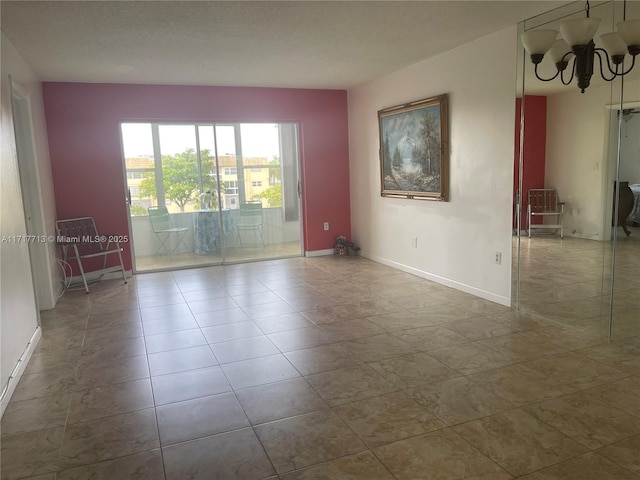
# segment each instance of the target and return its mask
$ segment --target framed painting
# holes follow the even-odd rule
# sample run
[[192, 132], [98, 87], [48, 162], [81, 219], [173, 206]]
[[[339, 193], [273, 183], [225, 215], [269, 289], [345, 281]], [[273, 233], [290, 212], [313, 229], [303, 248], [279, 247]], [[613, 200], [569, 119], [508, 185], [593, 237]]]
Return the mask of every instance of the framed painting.
[[437, 96], [378, 111], [380, 144], [381, 182], [381, 195], [388, 197], [448, 201], [449, 140], [448, 121], [448, 94]]

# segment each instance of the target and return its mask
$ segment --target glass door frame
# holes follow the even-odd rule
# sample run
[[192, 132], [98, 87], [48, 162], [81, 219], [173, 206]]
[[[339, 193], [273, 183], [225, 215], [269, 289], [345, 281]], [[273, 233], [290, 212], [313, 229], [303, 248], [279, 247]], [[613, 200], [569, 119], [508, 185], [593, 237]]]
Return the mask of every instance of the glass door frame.
[[[300, 183], [302, 157], [300, 147], [300, 124], [296, 122], [201, 122], [142, 121], [119, 121], [119, 128], [123, 166], [123, 179], [125, 187], [129, 230], [131, 239], [130, 246], [132, 258], [132, 270], [134, 274], [188, 268], [193, 268], [258, 261], [264, 261], [303, 256], [304, 242], [303, 202], [300, 189], [297, 187]], [[245, 166], [243, 161], [241, 125], [275, 125], [280, 129], [282, 125], [294, 125], [294, 134], [295, 168], [293, 181], [295, 185], [295, 200], [297, 212], [299, 250], [295, 254], [235, 259], [229, 255], [228, 241], [225, 237], [223, 227], [223, 213], [221, 208], [217, 208], [218, 222], [221, 227], [220, 242], [220, 261], [189, 265], [182, 265], [145, 269], [140, 269], [136, 257], [133, 220], [131, 213], [133, 202], [128, 176], [127, 161], [125, 154], [125, 142], [123, 125], [150, 125], [156, 184], [163, 181], [162, 168], [162, 154], [160, 146], [160, 130], [162, 126], [189, 126], [194, 128], [195, 146], [199, 177], [199, 190], [203, 193], [202, 164], [201, 149], [202, 145], [200, 128], [213, 128], [213, 159], [216, 178], [216, 196], [220, 205], [225, 195], [222, 190], [224, 187], [220, 162], [218, 127], [233, 127], [236, 163], [238, 193], [244, 193], [246, 187], [244, 183]], [[164, 197], [164, 187], [159, 189], [158, 196], [155, 200], [158, 205]], [[284, 166], [281, 160], [279, 166], [281, 179], [284, 175]], [[284, 215], [284, 200], [281, 206]], [[282, 147], [280, 143], [280, 155], [282, 155]]]

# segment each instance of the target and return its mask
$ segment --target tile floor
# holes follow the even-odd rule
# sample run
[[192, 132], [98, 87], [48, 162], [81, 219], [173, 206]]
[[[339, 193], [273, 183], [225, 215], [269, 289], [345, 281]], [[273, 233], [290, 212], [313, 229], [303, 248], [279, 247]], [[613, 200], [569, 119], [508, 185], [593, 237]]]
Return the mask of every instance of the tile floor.
[[[594, 295], [591, 275], [582, 287], [557, 288], [541, 305], [561, 303], [546, 316], [503, 307], [358, 257], [319, 257], [139, 275], [123, 286], [119, 281], [101, 281], [90, 295], [69, 291], [55, 310], [42, 314], [43, 337], [3, 417], [1, 479], [76, 480], [98, 479], [349, 480], [483, 479], [572, 480], [640, 480], [640, 330], [631, 326], [611, 344], [601, 334], [601, 320], [584, 312], [594, 306], [579, 294]], [[535, 239], [541, 253], [560, 247], [560, 241]], [[539, 274], [527, 269], [531, 289], [544, 290]], [[581, 313], [564, 316], [568, 297], [575, 299]], [[554, 272], [566, 272], [581, 251]]]

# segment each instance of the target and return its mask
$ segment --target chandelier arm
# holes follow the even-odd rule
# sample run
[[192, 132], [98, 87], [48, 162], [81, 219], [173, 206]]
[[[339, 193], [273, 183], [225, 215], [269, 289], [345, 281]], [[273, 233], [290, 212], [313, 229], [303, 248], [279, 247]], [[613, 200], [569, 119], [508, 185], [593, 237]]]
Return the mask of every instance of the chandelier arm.
[[[632, 61], [630, 66], [626, 71], [618, 72], [618, 65], [615, 66], [615, 69], [612, 69], [610, 64], [609, 57], [605, 50], [600, 48], [596, 48], [594, 53], [598, 56], [600, 65], [601, 73], [602, 77], [607, 81], [611, 81], [617, 77], [626, 75], [634, 68], [636, 56], [632, 56]], [[601, 55], [599, 52], [603, 52], [607, 63], [607, 67], [609, 71], [613, 76], [610, 78], [605, 78]]]
[[[601, 75], [604, 80], [610, 82], [616, 78], [617, 74], [611, 67], [608, 54], [603, 49], [597, 48], [594, 50], [594, 54], [598, 57], [599, 62], [599, 66]], [[607, 64], [607, 68], [612, 75], [610, 78], [607, 78], [603, 64], [601, 51], [604, 52], [604, 56]]]
[[535, 75], [537, 79], [541, 81], [548, 82], [553, 80], [558, 77], [558, 76], [561, 72], [558, 70], [554, 76], [550, 78], [546, 79], [541, 77], [538, 73], [538, 64], [535, 64]]
[[575, 74], [576, 65], [575, 64], [575, 59], [574, 62], [572, 64], [571, 75], [569, 79], [565, 81], [564, 76], [564, 71], [561, 71], [561, 81], [564, 85], [568, 85], [573, 81]]
[[636, 56], [632, 56], [632, 61], [630, 67], [625, 71], [618, 73], [616, 71], [615, 75], [618, 76], [623, 76], [627, 74], [633, 69], [635, 64]]

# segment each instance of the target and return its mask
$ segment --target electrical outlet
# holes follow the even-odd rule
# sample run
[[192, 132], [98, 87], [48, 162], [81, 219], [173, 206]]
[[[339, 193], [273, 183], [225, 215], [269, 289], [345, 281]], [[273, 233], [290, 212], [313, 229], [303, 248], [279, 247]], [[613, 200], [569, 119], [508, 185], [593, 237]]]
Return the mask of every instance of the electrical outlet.
[[329, 229], [329, 222], [324, 222], [324, 231], [328, 231]]
[[502, 255], [501, 252], [497, 251], [496, 250], [495, 257], [495, 264], [501, 265], [501, 259]]
[[417, 244], [418, 238], [416, 237], [412, 237], [412, 246], [413, 248], [417, 248]]

